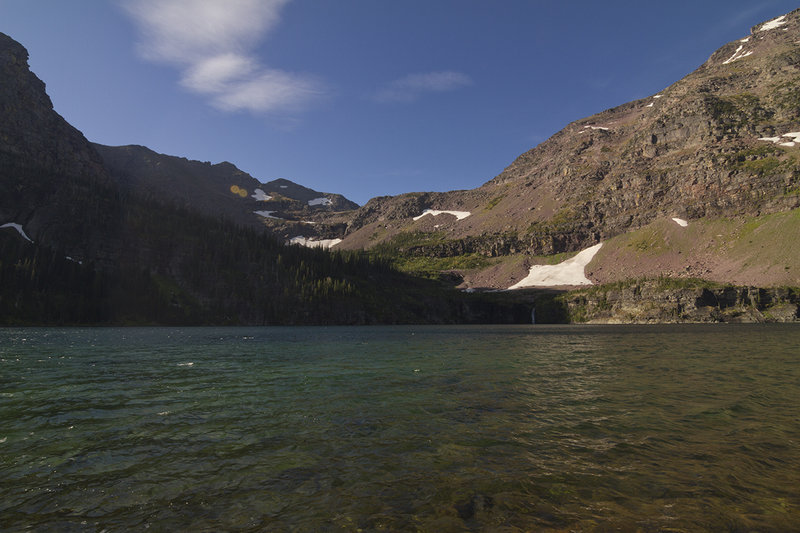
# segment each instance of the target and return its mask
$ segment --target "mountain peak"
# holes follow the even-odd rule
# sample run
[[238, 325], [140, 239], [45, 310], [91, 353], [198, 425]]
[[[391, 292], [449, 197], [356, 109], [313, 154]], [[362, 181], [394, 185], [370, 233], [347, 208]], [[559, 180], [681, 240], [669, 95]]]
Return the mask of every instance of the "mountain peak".
[[84, 256], [93, 252], [101, 238], [95, 239], [85, 238], [90, 235], [99, 236], [101, 232], [83, 228], [72, 214], [76, 209], [83, 209], [98, 214], [94, 221], [99, 227], [107, 222], [109, 216], [100, 213], [102, 200], [87, 197], [91, 192], [110, 185], [106, 171], [99, 157], [82, 134], [54, 111], [52, 102], [45, 90], [45, 84], [29, 70], [27, 49], [5, 34], [0, 33], [0, 170], [0, 223], [16, 223], [22, 225], [33, 240], [46, 242], [68, 250], [75, 256]]
[[796, 26], [800, 17], [800, 7], [788, 13], [761, 23], [756, 25], [751, 28], [751, 34], [773, 30], [780, 28], [788, 31], [793, 25]]

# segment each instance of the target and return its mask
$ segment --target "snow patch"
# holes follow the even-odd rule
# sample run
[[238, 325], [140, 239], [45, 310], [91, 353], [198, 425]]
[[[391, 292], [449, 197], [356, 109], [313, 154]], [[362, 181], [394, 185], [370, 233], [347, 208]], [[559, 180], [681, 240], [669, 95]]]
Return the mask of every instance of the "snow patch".
[[418, 220], [427, 215], [437, 216], [441, 214], [449, 214], [455, 216], [458, 220], [462, 220], [470, 216], [472, 212], [461, 211], [443, 210], [439, 210], [425, 209], [423, 213], [413, 218], [414, 221]]
[[265, 218], [268, 218], [281, 220], [283, 220], [278, 217], [273, 216], [273, 213], [277, 212], [275, 211], [271, 211], [263, 210], [261, 211], [254, 211], [254, 213]]
[[589, 125], [587, 125], [585, 129], [578, 132], [580, 134], [584, 133], [589, 130], [596, 130], [609, 131], [608, 127]]
[[654, 99], [658, 99], [663, 97], [663, 95], [659, 94], [653, 96]]
[[296, 236], [289, 240], [287, 244], [296, 244], [311, 248], [320, 247], [324, 249], [328, 249], [342, 242], [341, 238], [331, 239], [314, 240], [301, 236]]
[[749, 51], [742, 53], [744, 46], [742, 43], [737, 49], [733, 55], [727, 60], [722, 63], [724, 64], [728, 64], [733, 62], [739, 59], [752, 55], [753, 51]]
[[652, 103], [649, 104], [644, 107], [651, 108], [652, 108], [654, 104]]
[[672, 218], [672, 220], [680, 226], [682, 227], [686, 227], [688, 226], [688, 222], [686, 220], [679, 218]]
[[0, 225], [0, 229], [5, 228], [12, 228], [16, 230], [19, 234], [21, 236], [28, 241], [32, 243], [35, 242], [24, 232], [22, 225], [15, 223], [5, 223], [7, 224]]
[[267, 195], [262, 189], [255, 189], [254, 194], [250, 196], [252, 196], [256, 201], [261, 201], [265, 202], [271, 200], [272, 196]]
[[800, 143], [800, 132], [790, 132], [774, 137], [768, 137], [758, 138], [758, 140], [763, 141], [771, 142], [780, 146], [793, 147]]
[[757, 32], [766, 31], [770, 30], [775, 29], [787, 23], [786, 16], [787, 15], [783, 15], [779, 17], [765, 23], [760, 26], [756, 31]]
[[285, 189], [289, 187], [286, 185], [280, 185], [279, 187], [283, 189]]
[[543, 287], [567, 285], [592, 285], [592, 281], [585, 277], [584, 269], [602, 246], [602, 242], [582, 251], [575, 256], [556, 265], [537, 265], [531, 266], [528, 276], [510, 287], [509, 290], [530, 287]]
[[321, 198], [316, 198], [308, 201], [308, 205], [311, 206], [315, 206], [319, 205], [326, 206], [330, 205], [333, 203], [331, 199], [326, 197], [319, 197]]
[[750, 37], [746, 37], [746, 38], [740, 40], [739, 42], [744, 43], [746, 43], [750, 41]]

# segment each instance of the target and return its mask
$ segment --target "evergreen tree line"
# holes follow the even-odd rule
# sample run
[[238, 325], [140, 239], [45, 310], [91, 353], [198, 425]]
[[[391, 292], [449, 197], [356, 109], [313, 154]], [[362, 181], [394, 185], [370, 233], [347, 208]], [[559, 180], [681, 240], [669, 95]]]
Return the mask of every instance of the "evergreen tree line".
[[[206, 216], [182, 207], [120, 191], [109, 184], [81, 182], [79, 178], [64, 177], [59, 187], [67, 206], [49, 194], [54, 220], [64, 219], [68, 224], [45, 229], [35, 243], [26, 242], [13, 230], [0, 230], [0, 324], [149, 324], [153, 325], [220, 324], [363, 324], [496, 322], [525, 321], [529, 312], [517, 305], [461, 293], [431, 280], [418, 279], [398, 272], [386, 258], [361, 252], [337, 252], [288, 245], [257, 229], [239, 226], [226, 219]], [[81, 264], [66, 257], [69, 248], [58, 243], [63, 241], [95, 255]], [[24, 185], [45, 198], [47, 190], [34, 182]]]

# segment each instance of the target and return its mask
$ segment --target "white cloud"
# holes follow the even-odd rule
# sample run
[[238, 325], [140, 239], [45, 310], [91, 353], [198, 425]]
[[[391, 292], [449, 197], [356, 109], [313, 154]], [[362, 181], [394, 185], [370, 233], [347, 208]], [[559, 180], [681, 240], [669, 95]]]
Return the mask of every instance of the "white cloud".
[[146, 60], [176, 65], [182, 72], [181, 85], [194, 92], [208, 96], [215, 107], [231, 111], [248, 111], [258, 113], [295, 110], [324, 92], [322, 84], [312, 77], [275, 70], [261, 64], [252, 52], [253, 47], [275, 27], [280, 19], [280, 10], [291, 0], [127, 0], [123, 7], [137, 24], [142, 36], [137, 49]]
[[285, 110], [295, 110], [314, 98], [322, 95], [321, 85], [311, 78], [288, 73], [278, 70], [262, 69], [257, 75], [231, 85], [228, 89], [216, 95], [213, 100], [214, 105], [221, 109], [230, 111], [247, 110], [256, 110], [267, 111], [280, 109]]
[[419, 73], [411, 74], [389, 83], [375, 95], [376, 100], [384, 102], [408, 102], [415, 101], [425, 93], [434, 92], [446, 92], [453, 91], [472, 84], [471, 78], [463, 73], [451, 71], [439, 71], [441, 72]]
[[190, 65], [184, 72], [184, 76], [181, 82], [184, 86], [192, 90], [203, 93], [214, 93], [223, 92], [231, 82], [240, 82], [256, 70], [256, 63], [252, 58], [231, 53], [226, 53], [204, 59]]

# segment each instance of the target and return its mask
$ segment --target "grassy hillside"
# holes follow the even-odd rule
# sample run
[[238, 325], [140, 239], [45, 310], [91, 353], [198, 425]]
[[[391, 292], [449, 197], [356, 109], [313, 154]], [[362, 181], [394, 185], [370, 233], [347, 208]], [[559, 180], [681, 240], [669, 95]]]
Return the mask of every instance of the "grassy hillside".
[[708, 218], [688, 221], [688, 227], [682, 227], [670, 219], [660, 219], [642, 228], [622, 234], [607, 241], [586, 269], [592, 279], [604, 283], [645, 276], [694, 277], [725, 283], [762, 286], [800, 285], [800, 249], [795, 244], [800, 231], [800, 209], [767, 215], [732, 218]]

